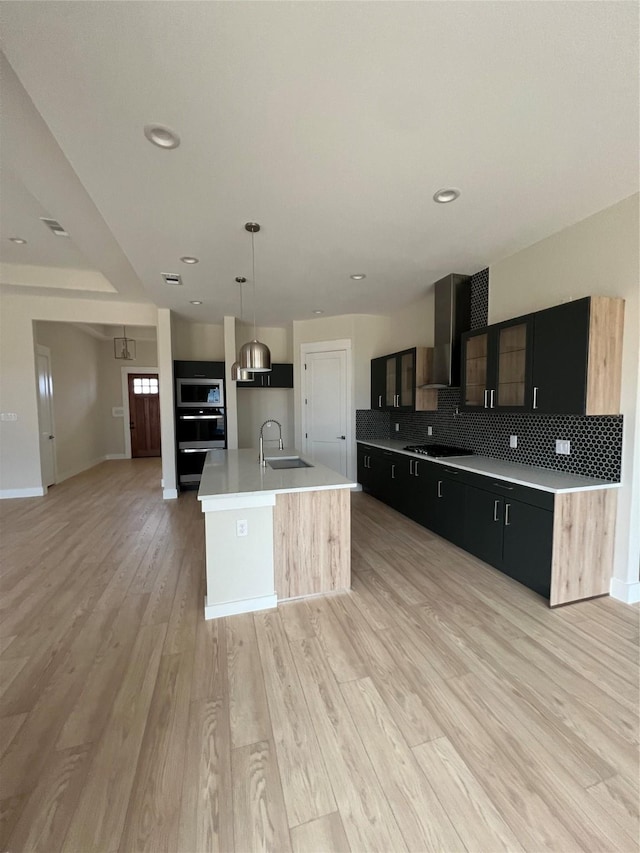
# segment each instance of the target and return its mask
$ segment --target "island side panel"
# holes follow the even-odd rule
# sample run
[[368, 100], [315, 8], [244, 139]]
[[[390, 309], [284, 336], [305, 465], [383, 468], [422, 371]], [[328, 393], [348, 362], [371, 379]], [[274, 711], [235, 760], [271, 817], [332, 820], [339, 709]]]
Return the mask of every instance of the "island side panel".
[[315, 491], [277, 494], [274, 512], [274, 560], [275, 588], [279, 600], [323, 593], [351, 588], [351, 538], [350, 489], [345, 489]]
[[554, 606], [609, 593], [612, 574], [616, 517], [617, 493], [615, 489], [604, 489], [559, 494], [555, 497], [551, 588], [550, 605]]

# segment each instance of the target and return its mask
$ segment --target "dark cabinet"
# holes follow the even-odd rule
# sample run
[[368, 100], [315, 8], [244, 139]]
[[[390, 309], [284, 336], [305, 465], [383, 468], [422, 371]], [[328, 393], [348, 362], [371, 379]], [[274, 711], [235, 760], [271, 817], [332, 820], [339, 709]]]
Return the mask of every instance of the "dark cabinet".
[[[550, 597], [553, 535], [553, 511], [491, 491], [466, 485], [466, 517], [463, 543], [466, 550], [545, 597]], [[521, 488], [518, 493], [526, 494], [527, 490]], [[538, 500], [538, 496], [534, 494], [531, 499]], [[510, 487], [499, 487], [503, 490]]]
[[254, 373], [251, 380], [246, 381], [237, 381], [237, 388], [293, 388], [293, 364], [289, 363], [272, 363], [272, 371], [264, 373]]
[[426, 526], [439, 535], [460, 546], [463, 542], [466, 509], [465, 504], [465, 485], [461, 482], [459, 472], [443, 469], [442, 465], [430, 465], [428, 471], [428, 493], [426, 511]]
[[620, 395], [624, 300], [610, 297], [585, 297], [509, 321], [466, 333], [462, 337], [462, 406], [469, 411], [487, 410], [552, 414], [599, 415], [620, 413]]
[[225, 361], [210, 362], [206, 361], [198, 361], [176, 360], [174, 363], [174, 375], [176, 379], [181, 378], [189, 378], [225, 379]]
[[487, 409], [514, 412], [531, 410], [531, 374], [533, 339], [533, 320], [531, 315], [501, 323], [484, 329], [466, 333], [462, 337], [462, 405], [467, 410]]
[[586, 412], [589, 336], [590, 299], [586, 298], [561, 305], [536, 313], [534, 319], [532, 394], [532, 409], [543, 413], [582, 414]]
[[410, 411], [415, 411], [416, 381], [416, 363], [417, 347], [371, 360], [371, 408], [379, 410]]

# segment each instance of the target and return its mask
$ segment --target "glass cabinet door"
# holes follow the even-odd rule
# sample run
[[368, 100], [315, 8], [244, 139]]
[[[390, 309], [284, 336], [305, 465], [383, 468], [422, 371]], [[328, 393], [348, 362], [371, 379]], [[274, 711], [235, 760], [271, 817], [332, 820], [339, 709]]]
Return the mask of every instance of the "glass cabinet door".
[[488, 380], [488, 366], [489, 336], [488, 331], [484, 333], [472, 336], [467, 339], [463, 356], [464, 360], [465, 381], [464, 386], [464, 406], [471, 408], [483, 408], [487, 406], [486, 395]]
[[412, 408], [414, 404], [415, 370], [415, 352], [409, 352], [400, 355], [400, 377], [399, 400], [399, 407], [405, 407]]
[[396, 366], [397, 364], [395, 356], [394, 357], [388, 358], [386, 362], [386, 384], [385, 405], [390, 408], [394, 408], [396, 404], [397, 385], [396, 378]]
[[498, 330], [497, 353], [497, 372], [495, 408], [515, 408], [524, 407], [528, 401], [527, 390], [527, 348], [529, 328], [527, 321], [517, 324], [503, 327]]

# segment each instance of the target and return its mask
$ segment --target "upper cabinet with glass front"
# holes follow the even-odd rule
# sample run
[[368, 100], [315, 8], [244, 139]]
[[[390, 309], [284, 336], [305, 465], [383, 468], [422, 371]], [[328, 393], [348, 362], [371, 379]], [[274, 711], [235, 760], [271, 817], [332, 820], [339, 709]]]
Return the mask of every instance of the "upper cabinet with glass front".
[[412, 412], [437, 409], [437, 392], [426, 391], [419, 387], [428, 381], [431, 362], [431, 350], [424, 347], [415, 347], [407, 350], [376, 358], [371, 361], [371, 408], [375, 410]]
[[479, 410], [587, 415], [618, 414], [620, 409], [621, 370], [624, 300], [613, 297], [587, 297], [468, 333], [462, 335], [462, 406], [469, 411]]

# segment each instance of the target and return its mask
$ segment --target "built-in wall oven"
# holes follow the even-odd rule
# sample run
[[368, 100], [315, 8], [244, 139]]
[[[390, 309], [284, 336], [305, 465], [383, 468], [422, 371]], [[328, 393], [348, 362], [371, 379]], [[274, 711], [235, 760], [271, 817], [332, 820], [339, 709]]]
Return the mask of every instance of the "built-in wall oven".
[[226, 447], [226, 424], [224, 402], [224, 383], [222, 379], [195, 378], [177, 378], [176, 383], [176, 432], [178, 455], [177, 466], [180, 486], [196, 486], [200, 481], [206, 455], [210, 449]]

